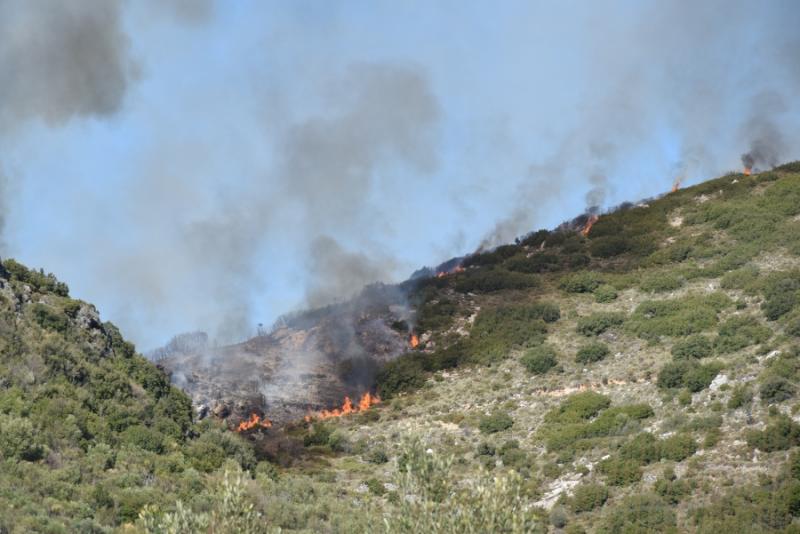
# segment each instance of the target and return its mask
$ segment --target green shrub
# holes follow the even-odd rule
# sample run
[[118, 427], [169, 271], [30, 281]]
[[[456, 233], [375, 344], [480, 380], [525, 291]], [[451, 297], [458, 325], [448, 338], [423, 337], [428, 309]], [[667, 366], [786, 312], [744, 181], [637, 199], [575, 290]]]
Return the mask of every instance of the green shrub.
[[578, 363], [586, 364], [600, 361], [606, 358], [610, 353], [608, 346], [603, 343], [597, 342], [593, 342], [579, 348], [576, 354], [575, 361]]
[[479, 266], [486, 266], [498, 264], [518, 254], [522, 250], [520, 246], [516, 245], [501, 245], [491, 251], [476, 253], [466, 258], [462, 263], [462, 267]]
[[44, 328], [57, 331], [62, 333], [66, 332], [69, 327], [69, 320], [61, 311], [40, 303], [36, 303], [31, 308], [34, 319], [38, 324]]
[[781, 416], [776, 421], [769, 425], [762, 431], [753, 430], [746, 433], [746, 438], [747, 442], [751, 447], [756, 448], [765, 452], [771, 452], [788, 449], [795, 446], [800, 445], [800, 426], [787, 417]]
[[668, 460], [679, 462], [693, 455], [697, 449], [697, 445], [694, 439], [689, 434], [676, 434], [663, 440], [660, 444], [660, 449], [661, 457]]
[[510, 350], [516, 348], [527, 348], [541, 344], [547, 331], [546, 323], [541, 316], [553, 317], [539, 304], [529, 306], [519, 305], [485, 309], [480, 311], [470, 331], [470, 354], [472, 361], [479, 363], [496, 360], [507, 357]]
[[757, 267], [753, 266], [746, 266], [744, 267], [727, 273], [722, 277], [720, 286], [724, 289], [744, 289], [753, 285], [758, 278], [760, 273]]
[[741, 384], [735, 387], [727, 404], [729, 409], [737, 409], [750, 403], [752, 399], [753, 395], [752, 393], [746, 385]]
[[387, 400], [395, 396], [400, 393], [417, 389], [423, 386], [426, 380], [426, 373], [420, 358], [414, 353], [407, 353], [385, 364], [383, 368], [377, 373], [376, 378], [377, 388], [382, 398]]
[[800, 291], [800, 274], [796, 273], [777, 273], [769, 278], [765, 285], [764, 292], [765, 300], [762, 304], [762, 309], [765, 315], [768, 320], [776, 320], [794, 309], [800, 299], [799, 295]]
[[591, 293], [603, 283], [603, 278], [598, 274], [587, 271], [583, 271], [566, 276], [560, 280], [560, 288], [569, 293]]
[[654, 292], [663, 292], [676, 290], [682, 287], [685, 283], [683, 279], [673, 274], [665, 273], [658, 273], [645, 278], [640, 285], [640, 289], [645, 292], [653, 293]]
[[639, 463], [634, 460], [627, 460], [616, 458], [609, 458], [598, 463], [598, 469], [605, 477], [608, 484], [614, 486], [625, 486], [639, 481], [642, 477], [642, 472]]
[[671, 350], [672, 355], [676, 360], [697, 359], [704, 358], [711, 355], [713, 351], [713, 345], [710, 339], [701, 335], [693, 335], [678, 341], [673, 346]]
[[766, 379], [759, 389], [761, 400], [769, 404], [777, 403], [794, 398], [797, 389], [786, 379], [778, 376], [773, 376]]
[[595, 301], [598, 303], [608, 303], [613, 301], [617, 299], [618, 295], [616, 290], [613, 286], [606, 284], [597, 287], [594, 291]]
[[800, 315], [796, 315], [788, 320], [786, 324], [785, 332], [790, 336], [796, 337], [800, 338]]
[[603, 506], [609, 497], [608, 489], [604, 485], [595, 483], [589, 483], [580, 485], [575, 488], [571, 502], [571, 506], [574, 513], [588, 512]]
[[687, 387], [691, 392], [697, 392], [702, 390], [709, 386], [720, 370], [720, 366], [717, 364], [700, 365], [692, 361], [677, 361], [666, 364], [659, 373], [657, 384], [661, 389], [674, 389], [683, 387]]
[[367, 461], [373, 464], [378, 464], [378, 465], [387, 463], [390, 460], [386, 451], [383, 447], [375, 447], [369, 451], [369, 452], [366, 456]]
[[492, 414], [481, 417], [478, 427], [481, 432], [485, 434], [490, 434], [500, 432], [508, 429], [512, 427], [514, 423], [513, 419], [506, 413], [502, 412], [497, 412]]
[[619, 457], [624, 460], [634, 460], [641, 465], [646, 465], [660, 459], [661, 453], [659, 442], [650, 432], [642, 432], [634, 437], [633, 439], [621, 447], [619, 451]]
[[654, 488], [657, 494], [666, 500], [669, 504], [674, 505], [678, 504], [682, 498], [690, 494], [692, 487], [686, 480], [677, 480], [673, 468], [669, 467], [664, 470], [664, 476], [656, 482]]
[[561, 269], [561, 257], [556, 255], [543, 253], [535, 253], [529, 257], [525, 254], [513, 257], [504, 262], [503, 266], [511, 271], [526, 273], [535, 273], [552, 272]]
[[625, 320], [625, 314], [616, 312], [598, 312], [587, 317], [583, 317], [578, 320], [576, 331], [585, 336], [597, 336], [611, 328], [623, 324]]
[[601, 258], [611, 258], [623, 254], [632, 250], [636, 246], [629, 238], [618, 236], [609, 236], [607, 237], [599, 237], [592, 239], [589, 247], [591, 255]]
[[609, 398], [601, 394], [589, 391], [571, 395], [560, 404], [559, 407], [552, 410], [545, 415], [545, 421], [551, 423], [573, 423], [587, 420], [595, 416], [601, 411], [609, 407], [611, 403]]
[[463, 293], [474, 292], [493, 292], [503, 290], [512, 290], [531, 289], [539, 286], [538, 279], [535, 275], [517, 272], [513, 272], [497, 267], [487, 267], [476, 269], [469, 269], [453, 277], [455, 290]]
[[133, 445], [145, 450], [158, 453], [164, 452], [164, 436], [160, 432], [142, 425], [135, 425], [126, 429], [123, 433], [122, 438], [125, 442]]
[[615, 534], [669, 532], [676, 532], [677, 521], [675, 512], [657, 495], [645, 493], [627, 497], [610, 510], [605, 520], [599, 527], [598, 534]]
[[734, 352], [755, 344], [763, 343], [771, 337], [772, 333], [771, 329], [760, 324], [754, 317], [742, 316], [740, 317], [732, 317], [720, 326], [719, 331], [719, 335], [715, 341], [715, 348], [721, 354]]
[[544, 374], [557, 365], [557, 354], [553, 346], [547, 345], [542, 345], [527, 351], [521, 358], [521, 362], [532, 374]]
[[705, 331], [715, 326], [718, 320], [718, 313], [723, 309], [732, 305], [732, 301], [725, 295], [721, 293], [714, 293], [700, 296], [695, 295], [677, 299], [645, 301], [639, 305], [626, 323], [629, 330], [646, 340], [662, 336], [685, 336]]
[[35, 433], [34, 428], [30, 420], [0, 413], [0, 460], [19, 460], [34, 461], [40, 459], [44, 451], [43, 447]]

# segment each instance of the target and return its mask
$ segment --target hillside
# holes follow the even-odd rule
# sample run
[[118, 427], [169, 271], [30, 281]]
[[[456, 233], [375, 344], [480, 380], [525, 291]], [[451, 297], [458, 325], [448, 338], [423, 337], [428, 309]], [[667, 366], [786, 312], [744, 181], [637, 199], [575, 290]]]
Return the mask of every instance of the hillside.
[[[189, 531], [377, 532], [800, 532], [800, 170], [794, 162], [763, 173], [728, 175], [593, 218], [581, 217], [555, 230], [539, 230], [495, 250], [470, 256], [395, 287], [370, 288], [352, 302], [293, 316], [270, 332], [236, 346], [209, 350], [192, 342], [164, 353], [163, 365], [194, 400], [200, 421], [192, 421], [188, 398], [172, 386], [86, 304], [70, 299], [63, 284], [7, 259], [2, 279], [0, 390], [0, 531]], [[381, 395], [381, 403], [350, 415], [323, 418], [319, 410], [336, 407], [338, 397], [368, 391]], [[274, 422], [234, 431], [254, 414]]]

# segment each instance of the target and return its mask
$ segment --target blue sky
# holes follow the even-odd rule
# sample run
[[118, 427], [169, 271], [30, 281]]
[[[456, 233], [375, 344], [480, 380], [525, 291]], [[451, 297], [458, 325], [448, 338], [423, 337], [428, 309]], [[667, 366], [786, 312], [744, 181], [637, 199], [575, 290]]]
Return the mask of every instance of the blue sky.
[[[202, 328], [223, 339], [237, 339], [292, 309], [344, 297], [365, 282], [401, 280], [415, 269], [542, 227], [551, 227], [581, 212], [593, 187], [605, 207], [667, 191], [677, 174], [690, 184], [740, 167], [740, 155], [765, 136], [781, 160], [797, 159], [800, 9], [791, 1], [744, 2], [568, 1], [560, 2], [214, 1], [75, 2], [73, 29], [56, 16], [53, 1], [0, 0], [0, 77], [17, 83], [0, 95], [0, 163], [4, 175], [5, 255], [53, 272], [70, 285], [74, 296], [93, 302], [142, 348], [154, 347], [179, 332]], [[56, 36], [70, 32], [103, 37], [91, 40], [91, 54]], [[44, 30], [62, 54], [53, 54], [34, 37]], [[59, 73], [75, 77], [71, 84], [59, 83]], [[92, 95], [112, 105], [94, 105]], [[59, 62], [38, 70], [38, 62]]]

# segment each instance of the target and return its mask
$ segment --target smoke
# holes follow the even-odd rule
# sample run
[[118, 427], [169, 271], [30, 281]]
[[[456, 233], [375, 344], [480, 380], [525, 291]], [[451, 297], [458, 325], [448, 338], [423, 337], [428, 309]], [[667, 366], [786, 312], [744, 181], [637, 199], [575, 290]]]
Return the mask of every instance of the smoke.
[[589, 177], [589, 183], [592, 187], [586, 194], [585, 198], [588, 211], [594, 213], [598, 211], [605, 203], [607, 193], [608, 183], [607, 177], [601, 174], [594, 174]]
[[40, 119], [51, 125], [59, 125], [74, 117], [107, 117], [120, 110], [129, 87], [138, 77], [139, 67], [131, 56], [129, 39], [123, 30], [121, 20], [123, 2], [119, 0], [83, 0], [79, 2], [67, 2], [59, 0], [0, 0], [0, 34], [2, 38], [0, 49], [0, 119], [0, 132], [28, 119]]
[[748, 169], [759, 168], [757, 169], [770, 168], [778, 165], [786, 152], [787, 148], [783, 133], [776, 123], [776, 118], [787, 112], [788, 108], [782, 96], [773, 92], [766, 92], [758, 95], [754, 98], [752, 104], [753, 114], [743, 126], [743, 135], [749, 142], [749, 150], [741, 156], [742, 165]]

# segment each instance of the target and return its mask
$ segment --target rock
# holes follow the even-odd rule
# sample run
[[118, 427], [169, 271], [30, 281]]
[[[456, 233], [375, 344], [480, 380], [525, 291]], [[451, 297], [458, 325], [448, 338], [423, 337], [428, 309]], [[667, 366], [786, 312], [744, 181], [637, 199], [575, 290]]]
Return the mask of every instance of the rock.
[[729, 383], [729, 379], [727, 375], [721, 374], [715, 377], [709, 386], [709, 390], [713, 392], [718, 391], [721, 386]]

